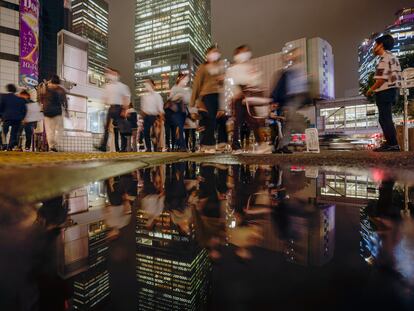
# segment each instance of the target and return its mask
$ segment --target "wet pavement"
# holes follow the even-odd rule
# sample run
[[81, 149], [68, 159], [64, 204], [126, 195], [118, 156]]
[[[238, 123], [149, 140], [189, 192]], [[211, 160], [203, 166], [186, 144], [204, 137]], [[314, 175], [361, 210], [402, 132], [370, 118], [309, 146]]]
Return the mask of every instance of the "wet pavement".
[[185, 162], [138, 169], [122, 175], [92, 182], [85, 186], [67, 186], [70, 191], [40, 202], [29, 198], [0, 204], [0, 310], [250, 310], [414, 310], [414, 304], [414, 186], [412, 173], [380, 168], [362, 169], [279, 164], [238, 164], [229, 158], [227, 162], [205, 163]]

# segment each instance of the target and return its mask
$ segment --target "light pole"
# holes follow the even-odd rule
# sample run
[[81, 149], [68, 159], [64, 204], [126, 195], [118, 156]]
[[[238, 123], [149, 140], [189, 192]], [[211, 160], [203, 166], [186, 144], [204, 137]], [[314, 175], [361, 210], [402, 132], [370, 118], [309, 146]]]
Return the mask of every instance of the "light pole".
[[408, 100], [409, 90], [410, 88], [414, 88], [414, 68], [408, 68], [403, 71], [403, 78], [402, 91], [404, 98], [404, 151], [409, 151], [409, 140], [408, 121]]

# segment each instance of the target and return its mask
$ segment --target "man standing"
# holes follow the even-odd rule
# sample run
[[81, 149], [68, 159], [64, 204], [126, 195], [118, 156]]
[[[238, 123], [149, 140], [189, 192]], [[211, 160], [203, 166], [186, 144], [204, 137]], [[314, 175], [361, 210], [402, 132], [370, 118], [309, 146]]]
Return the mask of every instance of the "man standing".
[[373, 151], [380, 152], [397, 152], [401, 150], [398, 144], [396, 132], [392, 117], [392, 107], [396, 102], [398, 98], [398, 93], [401, 83], [401, 67], [397, 57], [389, 51], [394, 47], [394, 38], [390, 35], [384, 35], [384, 36], [377, 38], [373, 51], [375, 55], [380, 56], [380, 60], [377, 66], [374, 78], [376, 83], [367, 91], [367, 96], [371, 96], [375, 93], [376, 102], [379, 112], [379, 122], [383, 131], [385, 143]]
[[[6, 85], [7, 94], [1, 95], [0, 100], [0, 112], [1, 118], [3, 122], [3, 129], [4, 139], [3, 144], [4, 144], [3, 148], [11, 151], [18, 143], [19, 133], [22, 122], [25, 117], [27, 111], [26, 102], [23, 98], [18, 97], [15, 93], [17, 92], [16, 86], [12, 84]], [[11, 127], [10, 139], [8, 145], [6, 142], [7, 135]]]
[[106, 85], [103, 99], [106, 105], [110, 105], [107, 117], [105, 128], [105, 133], [101, 145], [97, 149], [106, 153], [108, 141], [110, 125], [111, 125], [111, 120], [113, 125], [118, 125], [122, 117], [121, 116], [123, 110], [127, 110], [129, 106], [131, 95], [129, 88], [124, 84], [120, 82], [120, 72], [114, 69], [108, 68], [106, 72], [106, 77], [108, 81]]
[[65, 115], [68, 116], [68, 107], [67, 96], [66, 92], [62, 86], [61, 88], [61, 81], [58, 75], [54, 75], [51, 80], [47, 87], [44, 103], [43, 104], [44, 122], [47, 140], [49, 147], [49, 151], [56, 152], [58, 151], [57, 147], [61, 137], [63, 130], [63, 110], [65, 110]]

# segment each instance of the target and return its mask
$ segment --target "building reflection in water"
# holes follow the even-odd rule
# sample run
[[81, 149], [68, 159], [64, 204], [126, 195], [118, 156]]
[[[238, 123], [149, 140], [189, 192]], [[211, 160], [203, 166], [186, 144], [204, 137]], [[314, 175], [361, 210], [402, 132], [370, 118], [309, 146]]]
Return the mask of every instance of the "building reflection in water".
[[[19, 213], [10, 213], [8, 206], [1, 209], [0, 246], [13, 260], [1, 259], [0, 271], [11, 283], [0, 288], [11, 300], [0, 306], [7, 311], [18, 300], [24, 301], [29, 308], [35, 306], [41, 310], [103, 310], [108, 307], [122, 310], [211, 310], [217, 306], [215, 290], [232, 303], [264, 296], [260, 291], [275, 287], [281, 293], [290, 289], [282, 286], [298, 278], [322, 290], [326, 280], [344, 278], [343, 271], [363, 273], [375, 271], [369, 278], [385, 286], [384, 291], [398, 289], [394, 297], [409, 303], [414, 303], [414, 222], [407, 212], [410, 205], [410, 187], [383, 175], [380, 181], [365, 173], [347, 173], [294, 166], [236, 165], [177, 163], [142, 170], [77, 189], [66, 195], [31, 206], [22, 207]], [[246, 280], [261, 276], [257, 291]], [[379, 297], [374, 286], [366, 291], [369, 302], [372, 297]], [[314, 283], [314, 271], [318, 271], [319, 282]], [[369, 285], [353, 282], [355, 288]], [[125, 280], [127, 275], [131, 278], [126, 289]], [[132, 269], [121, 269], [130, 262]], [[352, 275], [346, 275], [345, 280], [354, 280]], [[231, 271], [240, 271], [239, 275], [231, 275]], [[274, 284], [275, 276], [281, 283]]]
[[198, 245], [195, 239], [195, 232], [190, 205], [195, 178], [194, 174], [185, 175], [190, 171], [185, 163], [181, 163], [169, 166], [142, 170], [141, 175], [143, 187], [139, 197], [139, 209], [137, 213], [136, 238], [137, 246], [136, 256], [137, 266], [138, 296], [139, 310], [202, 310], [206, 307], [208, 292], [208, 282], [211, 266], [206, 250]]

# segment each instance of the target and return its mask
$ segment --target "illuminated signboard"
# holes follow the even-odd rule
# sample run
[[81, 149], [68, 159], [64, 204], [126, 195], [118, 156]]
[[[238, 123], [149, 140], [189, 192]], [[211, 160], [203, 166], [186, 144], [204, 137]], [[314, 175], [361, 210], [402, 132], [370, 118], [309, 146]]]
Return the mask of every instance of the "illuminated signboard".
[[39, 0], [22, 0], [20, 3], [20, 60], [19, 83], [20, 85], [28, 87], [33, 87], [38, 84], [39, 68], [38, 69], [39, 57]]

